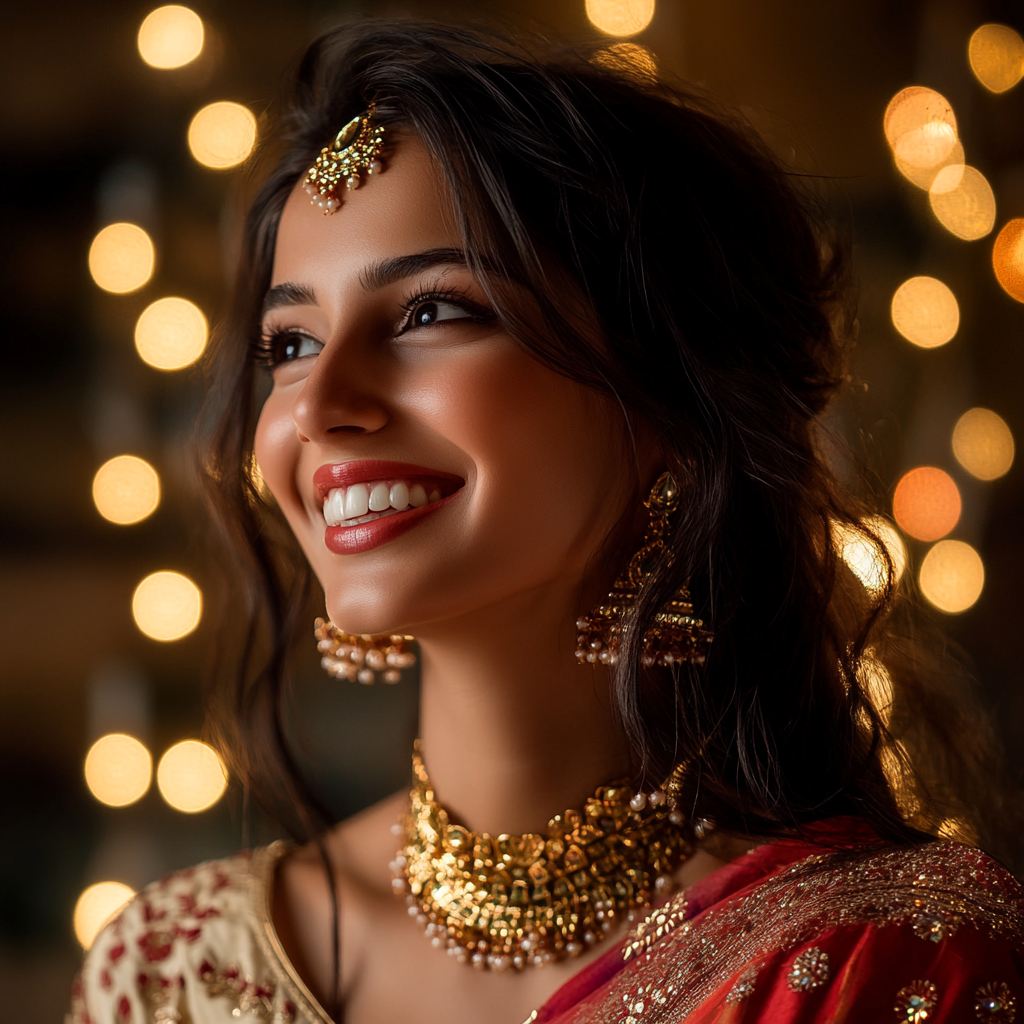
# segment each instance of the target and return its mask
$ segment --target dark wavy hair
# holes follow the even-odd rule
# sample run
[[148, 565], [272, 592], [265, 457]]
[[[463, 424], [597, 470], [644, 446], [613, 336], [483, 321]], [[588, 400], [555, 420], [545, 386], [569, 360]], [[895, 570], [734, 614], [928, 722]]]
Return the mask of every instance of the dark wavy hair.
[[[247, 217], [233, 316], [219, 341], [207, 411], [203, 467], [209, 501], [235, 558], [247, 625], [242, 663], [216, 700], [236, 774], [300, 836], [316, 835], [331, 819], [300, 771], [284, 725], [290, 651], [299, 638], [309, 643], [310, 570], [252, 471], [252, 441], [260, 384], [252, 354], [283, 204], [320, 149], [344, 123], [375, 101], [379, 121], [421, 140], [449, 182], [467, 259], [513, 339], [551, 369], [613, 398], [624, 413], [652, 424], [685, 497], [670, 539], [672, 557], [660, 563], [627, 625], [613, 684], [614, 703], [643, 776], [655, 780], [685, 761], [692, 813], [744, 834], [777, 835], [824, 817], [855, 812], [892, 841], [915, 842], [952, 817], [969, 836], [977, 800], [965, 792], [992, 741], [982, 730], [966, 737], [954, 673], [927, 674], [901, 623], [893, 567], [881, 538], [864, 521], [873, 510], [838, 484], [823, 454], [821, 413], [843, 384], [852, 313], [847, 247], [806, 178], [784, 167], [750, 124], [686, 85], [497, 34], [422, 22], [374, 21], [329, 31], [310, 46], [298, 69], [293, 98], [268, 131], [263, 166], [272, 165]], [[657, 610], [686, 580], [714, 640], [706, 664], [644, 670], [641, 639]], [[837, 530], [876, 547], [884, 579], [873, 591], [862, 586], [838, 557]], [[542, 320], [524, 318], [509, 283], [534, 297]], [[870, 692], [882, 664], [893, 682], [894, 697]]]

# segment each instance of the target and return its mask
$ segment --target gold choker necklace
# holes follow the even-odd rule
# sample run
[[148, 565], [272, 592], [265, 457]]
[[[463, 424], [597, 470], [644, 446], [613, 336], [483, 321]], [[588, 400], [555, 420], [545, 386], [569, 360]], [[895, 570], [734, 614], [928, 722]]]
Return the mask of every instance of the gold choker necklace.
[[550, 819], [546, 835], [493, 836], [450, 823], [448, 814], [437, 802], [417, 745], [413, 758], [413, 782], [408, 813], [401, 827], [406, 841], [392, 865], [395, 892], [406, 896], [410, 914], [422, 924], [433, 945], [480, 969], [517, 970], [579, 955], [603, 938], [630, 909], [648, 906], [655, 894], [668, 894], [671, 873], [693, 852], [677, 803], [680, 778], [675, 773], [666, 785], [650, 794], [636, 793], [626, 784], [601, 786], [581, 811], [569, 810]]

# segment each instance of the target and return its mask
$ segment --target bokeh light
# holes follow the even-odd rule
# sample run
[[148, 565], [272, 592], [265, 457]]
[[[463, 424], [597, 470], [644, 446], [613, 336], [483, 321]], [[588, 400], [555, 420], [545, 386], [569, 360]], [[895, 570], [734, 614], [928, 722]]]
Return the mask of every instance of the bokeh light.
[[1024, 75], [1024, 40], [1018, 32], [1007, 26], [999, 24], [986, 24], [975, 30], [970, 39], [968, 51], [971, 68], [981, 84], [993, 93], [1001, 93], [1016, 85]]
[[256, 139], [256, 118], [244, 105], [228, 101], [218, 101], [202, 108], [193, 118], [188, 129], [188, 145], [193, 156], [198, 162], [211, 169], [228, 169], [236, 166], [246, 160], [254, 148]]
[[963, 612], [975, 604], [983, 590], [985, 574], [981, 557], [969, 544], [956, 540], [943, 540], [933, 546], [928, 552], [922, 562], [919, 578], [920, 588], [925, 598], [941, 611], [951, 614]]
[[138, 319], [135, 330], [135, 344], [140, 357], [148, 364], [158, 369], [170, 371], [187, 367], [196, 361], [205, 349], [208, 336], [207, 318], [196, 305], [184, 298], [168, 297], [156, 301], [146, 308]]
[[197, 813], [209, 808], [221, 798], [227, 786], [227, 774], [220, 756], [211, 746], [196, 740], [185, 740], [169, 748], [160, 760], [157, 770], [157, 782], [160, 792], [169, 805], [182, 812]]
[[974, 167], [953, 165], [942, 168], [935, 177], [929, 191], [929, 198], [932, 209], [940, 223], [953, 234], [965, 240], [976, 240], [990, 233], [995, 224], [996, 212], [994, 192], [984, 175]]
[[944, 283], [933, 277], [919, 276], [905, 281], [894, 294], [891, 305], [891, 316], [894, 325], [901, 335], [919, 347], [932, 348], [940, 346], [951, 340], [958, 330], [960, 319], [959, 306], [953, 293]]
[[135, 893], [131, 887], [117, 881], [106, 881], [91, 885], [82, 892], [75, 905], [73, 916], [73, 925], [77, 939], [85, 949], [89, 949], [104, 926], [131, 900]]
[[159, 641], [173, 641], [188, 635], [198, 626], [202, 612], [202, 594], [197, 585], [185, 575], [171, 571], [161, 571], [149, 575], [139, 583], [132, 597], [132, 612], [136, 625], [146, 636]]
[[143, 21], [138, 33], [137, 42], [140, 54], [145, 62], [154, 68], [169, 69], [181, 67], [196, 59], [202, 51], [204, 40], [204, 27], [201, 18], [189, 8], [178, 5], [166, 5], [152, 11]]
[[893, 500], [893, 512], [895, 520], [903, 531], [921, 541], [934, 541], [948, 534], [959, 520], [962, 505], [959, 491], [956, 484], [948, 473], [937, 467], [925, 466], [910, 470], [901, 478], [896, 487]]
[[619, 42], [599, 50], [594, 56], [594, 62], [615, 71], [645, 79], [655, 79], [658, 71], [656, 57], [645, 47], [635, 42]]
[[1011, 219], [1000, 231], [993, 246], [993, 268], [997, 279], [1002, 288], [1013, 298], [1019, 302], [1024, 302], [1024, 218]]
[[958, 139], [957, 123], [951, 105], [941, 94], [927, 87], [912, 86], [902, 90], [893, 97], [886, 109], [883, 121], [884, 132], [895, 158], [918, 167], [935, 167], [951, 154]]
[[91, 275], [98, 286], [111, 293], [124, 294], [137, 290], [147, 283], [153, 274], [155, 259], [155, 250], [149, 235], [140, 227], [132, 223], [118, 222], [107, 226], [98, 233], [91, 244], [88, 257], [88, 263]]
[[1012, 465], [1015, 453], [1015, 445], [1012, 433], [1006, 422], [994, 411], [978, 407], [969, 410], [962, 415], [955, 425], [952, 437], [952, 446], [955, 457], [966, 470], [978, 479], [988, 481], [996, 479], [1006, 474]]
[[147, 792], [152, 778], [152, 758], [146, 746], [136, 738], [122, 733], [112, 733], [102, 737], [93, 744], [86, 755], [84, 769], [86, 782], [90, 791], [97, 800], [109, 806], [120, 807], [134, 803]]
[[614, 36], [629, 36], [639, 33], [648, 26], [653, 18], [655, 10], [655, 0], [586, 0], [586, 13], [592, 24], [601, 31]]
[[962, 144], [957, 140], [949, 152], [934, 163], [924, 165], [903, 159], [898, 155], [894, 156], [896, 167], [904, 177], [920, 188], [929, 191], [940, 171], [947, 171], [943, 179], [950, 189], [958, 186], [965, 162], [965, 156]]
[[121, 455], [108, 460], [98, 470], [93, 478], [92, 493], [94, 504], [102, 516], [109, 521], [122, 525], [134, 524], [145, 519], [155, 511], [160, 502], [160, 481], [156, 471], [146, 460], [130, 455]]
[[[835, 541], [839, 555], [872, 596], [878, 596], [885, 588], [890, 572], [890, 566], [874, 539], [861, 531], [842, 523], [835, 522], [832, 528]], [[864, 519], [864, 526], [875, 534], [885, 547], [893, 576], [893, 584], [897, 583], [905, 570], [907, 559], [906, 548], [900, 535], [890, 522], [881, 516], [871, 516]]]

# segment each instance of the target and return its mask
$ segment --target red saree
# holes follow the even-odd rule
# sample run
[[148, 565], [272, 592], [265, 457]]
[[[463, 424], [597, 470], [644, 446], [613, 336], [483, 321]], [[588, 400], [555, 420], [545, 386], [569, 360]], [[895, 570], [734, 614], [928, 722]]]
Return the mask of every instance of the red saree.
[[975, 1021], [1010, 1024], [1024, 995], [1024, 892], [1008, 872], [978, 849], [942, 840], [911, 848], [883, 844], [857, 819], [838, 819], [812, 827], [806, 840], [789, 840], [759, 847], [680, 894], [631, 932], [624, 942], [575, 976], [529, 1019], [539, 1024], [790, 1024], [881, 1024], [887, 1021], [936, 1024]]

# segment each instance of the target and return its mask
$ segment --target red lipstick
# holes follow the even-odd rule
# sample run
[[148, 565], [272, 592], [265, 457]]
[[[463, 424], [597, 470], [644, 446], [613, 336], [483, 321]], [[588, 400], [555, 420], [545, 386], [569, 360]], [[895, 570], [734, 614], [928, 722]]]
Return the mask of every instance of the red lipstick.
[[336, 554], [355, 554], [371, 550], [400, 536], [452, 501], [464, 484], [464, 480], [457, 475], [413, 464], [374, 460], [359, 460], [321, 466], [314, 474], [313, 481], [318, 499], [322, 504], [330, 490], [358, 483], [401, 480], [410, 483], [422, 483], [430, 489], [437, 488], [443, 496], [436, 501], [353, 526], [327, 526], [325, 533], [325, 546]]

